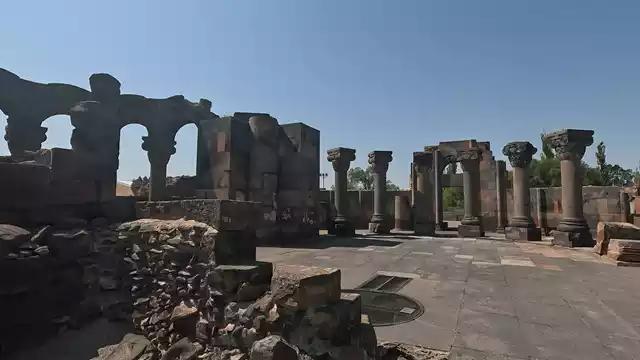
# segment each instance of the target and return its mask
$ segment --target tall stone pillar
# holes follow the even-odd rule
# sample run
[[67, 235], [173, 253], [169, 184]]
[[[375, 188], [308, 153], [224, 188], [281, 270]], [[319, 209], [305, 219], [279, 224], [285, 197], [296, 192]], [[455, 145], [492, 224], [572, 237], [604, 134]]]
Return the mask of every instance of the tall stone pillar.
[[497, 232], [504, 232], [506, 226], [508, 221], [507, 212], [507, 192], [508, 182], [506, 168], [506, 163], [500, 159], [496, 163], [496, 181], [497, 203]]
[[448, 229], [448, 223], [444, 221], [443, 193], [442, 180], [442, 175], [444, 168], [442, 153], [438, 150], [434, 150], [433, 153], [434, 182], [434, 195], [435, 217], [435, 221], [437, 229], [443, 231]]
[[163, 137], [146, 136], [142, 137], [143, 141], [142, 148], [147, 151], [150, 164], [150, 176], [149, 201], [165, 200], [167, 196], [166, 189], [167, 165], [171, 156], [175, 153], [176, 149], [175, 148], [176, 142]]
[[339, 236], [351, 236], [355, 235], [355, 229], [353, 224], [349, 217], [349, 204], [347, 196], [347, 172], [350, 166], [350, 162], [355, 160], [355, 149], [339, 147], [331, 149], [327, 151], [327, 160], [332, 163], [335, 173], [335, 198], [336, 216], [334, 219], [335, 234]]
[[582, 182], [583, 178], [581, 161], [587, 147], [593, 144], [593, 137], [594, 131], [588, 130], [566, 129], [546, 134], [543, 140], [549, 144], [555, 151], [556, 155], [560, 161], [561, 171], [562, 201], [562, 214], [563, 218], [552, 233], [553, 239], [552, 244], [570, 247], [587, 246], [592, 246], [594, 242], [587, 223], [584, 217], [583, 208]]
[[619, 198], [620, 206], [620, 221], [623, 222], [629, 223], [633, 223], [631, 216], [630, 199], [630, 197], [628, 193], [624, 192], [620, 192]]
[[434, 185], [433, 180], [434, 176], [433, 161], [433, 152], [413, 152], [414, 173], [416, 174], [416, 193], [414, 207], [415, 211], [414, 216], [414, 230], [416, 235], [427, 236], [433, 236], [435, 233], [435, 222], [433, 196], [434, 190]]
[[387, 201], [387, 194], [386, 190], [387, 174], [389, 163], [393, 160], [392, 151], [373, 151], [368, 154], [368, 163], [373, 166], [374, 174], [374, 209], [372, 217], [369, 224], [369, 231], [373, 233], [388, 233], [390, 230], [390, 221], [386, 215]]
[[464, 201], [464, 216], [458, 228], [458, 234], [462, 237], [481, 237], [485, 235], [481, 217], [481, 197], [480, 174], [479, 166], [481, 158], [481, 152], [479, 148], [476, 147], [459, 151], [456, 160], [457, 162], [461, 163], [463, 171]]
[[502, 151], [504, 155], [508, 157], [513, 170], [513, 214], [512, 219], [505, 231], [505, 238], [518, 241], [541, 241], [541, 232], [534, 222], [531, 216], [529, 173], [529, 166], [533, 156], [538, 150], [529, 142], [525, 141], [523, 142], [512, 142], [505, 145]]
[[409, 231], [413, 230], [411, 219], [411, 206], [408, 197], [401, 195], [396, 195], [394, 202], [394, 231]]

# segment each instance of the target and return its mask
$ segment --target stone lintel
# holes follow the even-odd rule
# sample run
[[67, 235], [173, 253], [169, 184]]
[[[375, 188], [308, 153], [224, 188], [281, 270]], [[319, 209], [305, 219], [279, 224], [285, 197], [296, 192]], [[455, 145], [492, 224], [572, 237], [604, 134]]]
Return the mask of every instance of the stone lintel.
[[472, 147], [467, 149], [457, 151], [456, 157], [455, 161], [460, 162], [471, 160], [475, 160], [479, 161], [482, 160], [482, 153], [479, 147]]
[[537, 148], [527, 141], [516, 141], [508, 143], [504, 146], [502, 152], [504, 156], [507, 156], [510, 162], [511, 166], [520, 168], [527, 167], [530, 163], [532, 159], [533, 155], [537, 153]]
[[373, 151], [368, 154], [368, 163], [372, 165], [387, 165], [393, 160], [392, 151]]
[[515, 227], [507, 226], [504, 230], [505, 234], [505, 238], [510, 240], [517, 241], [541, 241], [542, 234], [540, 229], [536, 227]]
[[594, 130], [567, 129], [561, 130], [545, 134], [543, 139], [550, 147], [554, 149], [557, 155], [562, 161], [573, 157], [577, 159], [581, 159], [587, 147], [593, 144], [593, 140]]
[[554, 230], [551, 235], [553, 236], [552, 244], [554, 245], [566, 247], [588, 247], [593, 246], [595, 242], [588, 228], [583, 230], [575, 231], [564, 231]]

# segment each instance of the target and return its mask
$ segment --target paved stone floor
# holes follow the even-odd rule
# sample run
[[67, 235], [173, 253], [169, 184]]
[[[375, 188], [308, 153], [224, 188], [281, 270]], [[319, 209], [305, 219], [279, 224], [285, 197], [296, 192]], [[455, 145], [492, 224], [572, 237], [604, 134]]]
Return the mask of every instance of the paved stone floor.
[[287, 263], [342, 268], [342, 288], [354, 288], [366, 281], [379, 271], [401, 272], [420, 275], [398, 292], [420, 301], [425, 307], [425, 313], [415, 321], [399, 325], [375, 328], [380, 339], [415, 344], [453, 352], [450, 359], [536, 359], [545, 360], [582, 359], [613, 359], [617, 360], [640, 359], [640, 268], [617, 267], [599, 257], [588, 249], [564, 249], [550, 246], [547, 241], [539, 244], [506, 242], [497, 237], [485, 239], [435, 238], [400, 235], [382, 237], [368, 235], [350, 239], [326, 237], [308, 246], [258, 248], [259, 260]]

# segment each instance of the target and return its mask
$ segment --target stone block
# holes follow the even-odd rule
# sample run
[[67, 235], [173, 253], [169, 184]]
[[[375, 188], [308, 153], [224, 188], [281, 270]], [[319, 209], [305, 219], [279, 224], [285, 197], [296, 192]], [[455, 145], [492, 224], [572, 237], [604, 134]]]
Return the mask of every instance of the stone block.
[[231, 292], [235, 292], [242, 283], [247, 283], [255, 285], [266, 284], [270, 284], [272, 279], [273, 271], [273, 265], [268, 262], [257, 262], [253, 265], [220, 265], [216, 266], [215, 271], [220, 275], [220, 279], [226, 291]]
[[617, 239], [635, 239], [640, 240], [640, 228], [628, 223], [616, 222], [598, 222], [597, 227], [596, 240], [596, 244], [594, 247], [594, 252], [603, 255], [607, 254], [610, 239], [614, 238]]
[[485, 234], [484, 230], [481, 225], [466, 225], [460, 224], [458, 227], [458, 235], [461, 237], [481, 237], [485, 236]]
[[233, 265], [240, 264], [253, 264], [256, 260], [256, 255], [257, 239], [255, 231], [220, 231], [215, 237], [215, 246], [214, 253], [215, 263], [224, 265], [229, 264]]
[[560, 231], [556, 230], [552, 231], [551, 235], [553, 236], [552, 243], [553, 245], [567, 247], [579, 247], [594, 246], [594, 241], [592, 236], [589, 230], [585, 229], [584, 231], [568, 232]]
[[504, 230], [505, 238], [510, 240], [517, 241], [541, 241], [542, 234], [540, 229], [536, 227], [529, 227], [525, 228], [519, 227], [511, 227], [507, 226]]
[[434, 236], [435, 234], [435, 223], [431, 222], [416, 222], [414, 225], [414, 229], [415, 235], [422, 236]]
[[391, 225], [389, 219], [385, 219], [384, 221], [380, 222], [370, 222], [368, 225], [368, 229], [370, 233], [381, 234], [387, 234], [389, 233], [391, 229]]
[[612, 259], [617, 261], [630, 262], [640, 263], [640, 240], [618, 239], [610, 239], [607, 254], [608, 257]]
[[334, 221], [334, 225], [331, 234], [335, 235], [339, 237], [351, 237], [355, 236], [355, 229], [354, 225], [351, 221], [347, 221], [337, 222]]
[[271, 292], [276, 303], [288, 309], [297, 310], [305, 310], [312, 307], [317, 307], [336, 303], [340, 300], [341, 292], [341, 273], [339, 269], [333, 268], [323, 268], [299, 265], [276, 264], [274, 267], [274, 272], [271, 284]]
[[207, 224], [220, 231], [229, 230], [237, 231], [246, 230], [254, 230], [259, 226], [263, 213], [262, 204], [257, 202], [229, 200], [205, 199], [193, 199], [191, 200], [159, 201], [140, 202], [136, 203], [136, 211], [139, 218], [151, 218], [167, 220], [176, 220], [182, 218], [193, 220]]

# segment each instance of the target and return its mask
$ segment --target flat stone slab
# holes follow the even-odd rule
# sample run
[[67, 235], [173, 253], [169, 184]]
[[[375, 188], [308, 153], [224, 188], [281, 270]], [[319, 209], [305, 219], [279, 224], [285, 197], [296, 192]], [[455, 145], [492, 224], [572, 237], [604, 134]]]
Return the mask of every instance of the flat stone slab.
[[607, 257], [617, 261], [630, 262], [635, 262], [640, 263], [640, 240], [609, 239], [609, 242], [607, 254]]
[[271, 287], [271, 294], [273, 295], [275, 303], [291, 309], [301, 310], [336, 303], [340, 300], [341, 292], [341, 270], [334, 268], [325, 268], [299, 265], [275, 264]]

